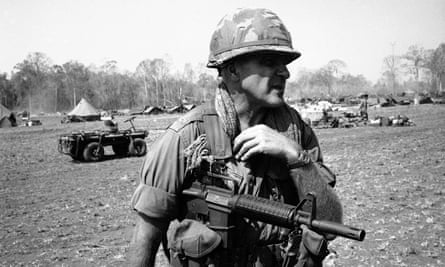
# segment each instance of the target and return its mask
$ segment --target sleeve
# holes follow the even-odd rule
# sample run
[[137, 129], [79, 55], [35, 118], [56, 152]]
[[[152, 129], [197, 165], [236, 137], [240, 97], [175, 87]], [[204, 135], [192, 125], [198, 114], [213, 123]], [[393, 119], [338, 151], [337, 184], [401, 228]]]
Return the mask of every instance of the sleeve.
[[[302, 146], [303, 150], [309, 155], [310, 159], [314, 162], [323, 162], [322, 156], [318, 140], [313, 130], [310, 126], [305, 123], [300, 114], [297, 110], [289, 106], [286, 106], [286, 114], [290, 114], [290, 119], [296, 126], [298, 130], [298, 136], [295, 138], [298, 139], [298, 143]], [[280, 116], [278, 116], [274, 119], [281, 120]]]
[[327, 181], [328, 177], [325, 172], [327, 168], [322, 163], [312, 162], [302, 167], [296, 168], [290, 170], [290, 176], [297, 189], [299, 196], [305, 196], [307, 193], [312, 192], [317, 196], [317, 218], [327, 220], [338, 222], [342, 223], [342, 208], [341, 203], [337, 195], [333, 189], [333, 185]]
[[309, 163], [305, 165], [289, 169], [289, 173], [294, 185], [297, 189], [299, 196], [304, 196], [309, 192], [314, 192], [317, 197], [317, 218], [338, 222], [342, 222], [342, 207], [339, 199], [332, 187], [334, 187], [336, 181], [335, 175], [324, 165], [318, 140], [312, 128], [302, 121], [298, 115], [299, 128], [301, 135], [301, 145], [310, 158]]
[[303, 149], [306, 151], [314, 162], [318, 162], [322, 163], [323, 161], [322, 155], [318, 140], [312, 128], [306, 124], [307, 123], [302, 122], [302, 126], [301, 133], [302, 137], [301, 140]]
[[178, 210], [177, 199], [177, 195], [180, 191], [184, 178], [184, 157], [183, 152], [184, 148], [181, 139], [181, 135], [169, 128], [163, 136], [153, 143], [148, 152], [141, 169], [141, 180], [132, 197], [131, 201], [131, 205], [133, 209], [150, 217], [161, 219], [172, 219], [177, 216]]
[[315, 133], [312, 128], [305, 123], [301, 119], [301, 144], [303, 148], [306, 152], [312, 161], [311, 167], [306, 168], [294, 171], [297, 172], [306, 172], [310, 169], [315, 169], [305, 175], [308, 176], [314, 175], [318, 176], [312, 178], [324, 181], [332, 187], [334, 187], [336, 183], [336, 177], [334, 173], [323, 163], [323, 159], [321, 151], [318, 140]]

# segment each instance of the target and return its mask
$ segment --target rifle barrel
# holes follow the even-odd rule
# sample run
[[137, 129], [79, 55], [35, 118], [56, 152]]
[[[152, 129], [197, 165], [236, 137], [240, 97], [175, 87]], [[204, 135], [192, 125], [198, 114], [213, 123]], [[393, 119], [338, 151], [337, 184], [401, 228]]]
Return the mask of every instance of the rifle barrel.
[[328, 233], [341, 236], [347, 238], [359, 241], [363, 241], [366, 235], [365, 230], [356, 228], [351, 226], [349, 226], [334, 222], [321, 220], [314, 220], [310, 221], [309, 217], [296, 216], [296, 222], [300, 224], [304, 224], [308, 226], [316, 231], [324, 233]]

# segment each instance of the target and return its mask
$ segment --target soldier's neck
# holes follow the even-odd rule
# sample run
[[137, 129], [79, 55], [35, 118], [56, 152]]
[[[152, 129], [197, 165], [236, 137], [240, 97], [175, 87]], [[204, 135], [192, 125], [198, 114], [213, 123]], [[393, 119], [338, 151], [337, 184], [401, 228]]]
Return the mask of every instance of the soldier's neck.
[[252, 103], [250, 103], [247, 101], [242, 101], [238, 100], [234, 100], [235, 107], [238, 117], [240, 124], [240, 130], [242, 131], [257, 124], [260, 124], [264, 117], [266, 110], [263, 108], [257, 106]]

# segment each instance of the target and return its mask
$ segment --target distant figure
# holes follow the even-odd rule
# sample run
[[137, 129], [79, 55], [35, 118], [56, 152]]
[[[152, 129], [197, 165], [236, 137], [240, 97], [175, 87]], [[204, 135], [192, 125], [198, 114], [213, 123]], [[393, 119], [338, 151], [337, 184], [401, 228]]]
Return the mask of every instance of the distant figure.
[[23, 121], [31, 119], [30, 118], [30, 112], [29, 112], [25, 110], [22, 112], [22, 119]]
[[368, 120], [368, 114], [367, 110], [368, 104], [367, 105], [368, 95], [364, 95], [361, 100], [360, 106], [359, 109], [360, 113], [360, 117], [364, 120]]
[[17, 121], [14, 113], [11, 113], [8, 119], [9, 119], [10, 122], [13, 127], [17, 126]]
[[324, 123], [328, 123], [328, 118], [329, 120], [328, 113], [327, 109], [323, 108], [322, 112], [323, 114], [322, 120]]
[[110, 132], [112, 133], [116, 133], [118, 130], [118, 124], [115, 120], [114, 122], [114, 118], [115, 117], [111, 116], [111, 119], [107, 120], [104, 121], [104, 125], [108, 127]]

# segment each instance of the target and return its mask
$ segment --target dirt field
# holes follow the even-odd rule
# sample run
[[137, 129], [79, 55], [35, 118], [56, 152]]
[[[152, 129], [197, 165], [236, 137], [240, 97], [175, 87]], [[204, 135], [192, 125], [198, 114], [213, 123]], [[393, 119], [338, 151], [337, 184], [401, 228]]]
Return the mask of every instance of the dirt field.
[[[129, 208], [129, 200], [138, 182], [138, 174], [143, 158], [110, 158], [97, 163], [80, 163], [72, 161], [70, 157], [57, 152], [57, 136], [75, 130], [90, 130], [103, 128], [102, 122], [93, 122], [73, 124], [60, 124], [60, 117], [41, 117], [42, 126], [0, 129], [0, 266], [124, 266], [133, 224], [134, 215]], [[338, 176], [337, 190], [344, 204], [345, 223], [367, 229], [367, 237], [363, 243], [339, 238], [330, 244], [335, 253], [326, 260], [327, 266], [445, 266], [445, 105], [421, 105], [371, 110], [370, 116], [406, 114], [417, 125], [409, 127], [361, 127], [345, 129], [316, 129], [326, 162]], [[175, 117], [156, 117], [136, 118], [136, 125], [151, 130], [146, 142], [151, 143]], [[165, 260], [159, 258], [160, 266], [165, 266]], [[126, 128], [125, 124], [121, 122], [119, 127]]]

